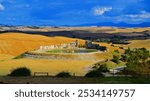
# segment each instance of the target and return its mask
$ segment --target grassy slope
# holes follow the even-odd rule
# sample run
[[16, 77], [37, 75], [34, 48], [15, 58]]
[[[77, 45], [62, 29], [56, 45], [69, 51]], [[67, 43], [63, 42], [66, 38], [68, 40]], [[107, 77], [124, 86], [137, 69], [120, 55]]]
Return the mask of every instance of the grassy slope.
[[[33, 72], [42, 71], [44, 72], [47, 71], [52, 74], [55, 74], [61, 71], [69, 71], [78, 75], [84, 75], [87, 71], [87, 69], [86, 68], [98, 61], [84, 60], [71, 60], [73, 61], [67, 60], [53, 60], [35, 59], [36, 60], [30, 59], [19, 59], [15, 60], [11, 58], [15, 56], [16, 56], [26, 51], [32, 50], [37, 48], [42, 45], [47, 45], [64, 43], [68, 43], [72, 41], [77, 40], [75, 39], [63, 37], [52, 37], [52, 38], [44, 36], [38, 35], [30, 35], [22, 33], [7, 33], [3, 34], [0, 34], [0, 74], [8, 74], [11, 69], [21, 66], [28, 66]], [[113, 47], [108, 44], [104, 43], [100, 43], [102, 44], [100, 45], [107, 46], [109, 50], [109, 52], [99, 54], [95, 54], [95, 57], [97, 57], [97, 59], [104, 59], [111, 58], [112, 56], [112, 52], [117, 49], [119, 49], [117, 47]], [[150, 40], [134, 40], [136, 41], [132, 41], [132, 43], [127, 46], [135, 48], [136, 47], [145, 47], [149, 49], [150, 49], [150, 44], [149, 46]], [[107, 64], [111, 67], [115, 66], [115, 64], [111, 63], [109, 63]], [[79, 41], [83, 44], [84, 41], [82, 40]]]
[[96, 61], [81, 60], [83, 61], [79, 60], [72, 61], [68, 60], [55, 60], [33, 59], [18, 59], [16, 60], [9, 60], [1, 62], [0, 63], [0, 74], [4, 74], [4, 75], [9, 73], [10, 71], [11, 70], [17, 67], [24, 66], [26, 66], [31, 69], [32, 72], [49, 72], [51, 76], [52, 75], [56, 75], [58, 73], [62, 71], [68, 71], [72, 73], [75, 73], [77, 75], [84, 75], [88, 70], [88, 66], [94, 63]]
[[[78, 75], [83, 75], [88, 71], [87, 67], [88, 67], [92, 64], [93, 64], [98, 61], [90, 60], [54, 60], [36, 59], [12, 59], [12, 57], [16, 56], [24, 52], [32, 50], [37, 48], [42, 45], [48, 45], [55, 44], [68, 43], [73, 41], [77, 39], [75, 39], [63, 37], [49, 37], [38, 35], [32, 35], [21, 33], [7, 33], [3, 34], [0, 34], [0, 60], [1, 58], [0, 65], [0, 75], [3, 74], [8, 74], [11, 69], [22, 66], [26, 66], [30, 68], [33, 72], [41, 71], [46, 72], [48, 72], [52, 74], [55, 74], [61, 71], [70, 71], [71, 73], [75, 73]], [[93, 55], [98, 59], [102, 59], [106, 58], [111, 57], [111, 53], [114, 49], [118, 49], [113, 47], [112, 47], [108, 44], [102, 43], [102, 45], [104, 45], [108, 47], [110, 51], [107, 53], [102, 53]], [[82, 45], [84, 41], [80, 39], [80, 42]]]
[[146, 40], [137, 40], [129, 41], [132, 43], [126, 46], [126, 47], [137, 48], [143, 48], [143, 47], [148, 49], [149, 51], [150, 49], [150, 39]]
[[[57, 28], [47, 28], [49, 27], [41, 29], [39, 30], [48, 31], [65, 31], [76, 30], [80, 30], [94, 32], [104, 32], [111, 33], [126, 32], [142, 32], [146, 30], [150, 30], [150, 27], [140, 28], [119, 28], [105, 27], [71, 27], [67, 28], [69, 27]], [[25, 30], [27, 30], [26, 28]], [[33, 30], [35, 30], [34, 28]]]
[[[0, 34], [0, 54], [6, 54], [13, 55], [15, 56], [27, 51], [35, 49], [42, 45], [50, 45], [55, 44], [68, 43], [73, 41], [77, 39], [73, 39], [64, 37], [48, 37], [40, 35], [32, 35], [21, 33], [6, 33], [4, 34]], [[80, 43], [83, 43], [83, 40], [80, 40]]]
[[1, 83], [8, 84], [24, 84], [28, 83], [33, 84], [150, 84], [150, 80], [149, 77], [145, 78], [140, 77], [136, 78], [128, 77], [113, 77], [97, 78], [87, 78], [79, 77], [65, 78], [49, 77], [5, 77], [7, 76], [3, 77], [0, 76], [0, 79]]
[[144, 28], [123, 28], [125, 29], [118, 28], [113, 31], [109, 31], [108, 33], [116, 33], [121, 32], [125, 33], [136, 32], [142, 32], [148, 30], [150, 31], [150, 27], [146, 27]]

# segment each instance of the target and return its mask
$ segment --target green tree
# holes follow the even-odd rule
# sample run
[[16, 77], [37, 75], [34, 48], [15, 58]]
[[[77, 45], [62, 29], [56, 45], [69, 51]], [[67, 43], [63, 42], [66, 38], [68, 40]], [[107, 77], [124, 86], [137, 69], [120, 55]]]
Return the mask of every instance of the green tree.
[[84, 76], [87, 77], [103, 77], [103, 74], [101, 73], [109, 72], [107, 65], [105, 64], [99, 65], [101, 64], [96, 64], [93, 68], [93, 70], [91, 70]]
[[21, 67], [17, 68], [11, 71], [11, 73], [7, 76], [31, 76], [31, 70], [25, 67]]
[[104, 64], [100, 65], [100, 66], [97, 70], [100, 72], [109, 72], [107, 65], [108, 64]]
[[143, 75], [147, 73], [150, 73], [150, 71], [148, 59], [150, 58], [150, 54], [148, 50], [146, 48], [132, 49], [132, 50], [128, 48], [129, 49], [125, 50], [125, 53], [123, 58], [126, 57], [128, 58], [126, 59], [125, 59], [127, 63], [126, 64], [127, 67], [125, 69], [125, 73], [132, 75]]
[[113, 55], [113, 57], [112, 61], [118, 64], [120, 60], [120, 56], [117, 54], [115, 55]]
[[102, 73], [100, 71], [96, 70], [92, 70], [88, 72], [85, 76], [86, 77], [103, 77]]
[[56, 77], [71, 77], [71, 74], [68, 72], [61, 72], [57, 74]]

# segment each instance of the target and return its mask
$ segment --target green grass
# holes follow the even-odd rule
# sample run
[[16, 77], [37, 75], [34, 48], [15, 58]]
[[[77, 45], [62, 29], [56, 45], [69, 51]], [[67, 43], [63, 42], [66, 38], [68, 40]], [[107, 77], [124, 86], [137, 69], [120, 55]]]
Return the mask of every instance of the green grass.
[[145, 78], [141, 78], [140, 76], [140, 78], [126, 77], [106, 77], [92, 78], [78, 77], [62, 78], [48, 76], [48, 77], [43, 76], [39, 77], [41, 76], [34, 77], [30, 76], [32, 77], [11, 77], [5, 76], [1, 77], [0, 75], [0, 81], [1, 83], [12, 84], [21, 83], [19, 84], [24, 84], [28, 82], [32, 84], [150, 84], [150, 79], [149, 77]]
[[106, 78], [101, 78], [96, 82], [98, 83], [111, 84], [150, 84], [150, 78], [149, 77], [141, 78], [125, 77], [104, 77]]
[[23, 58], [23, 54], [21, 54], [17, 56], [12, 59], [19, 59]]
[[58, 49], [55, 49], [51, 50], [47, 51], [47, 52], [54, 53], [61, 53], [62, 50]]
[[47, 51], [49, 53], [84, 53], [97, 52], [99, 50], [93, 49], [77, 49], [71, 48], [69, 49], [55, 49]]
[[125, 64], [125, 62], [119, 61], [119, 64], [114, 63], [116, 62], [110, 61], [106, 61], [108, 62], [99, 63], [102, 64], [106, 64], [108, 68], [108, 69], [112, 69], [119, 66], [124, 66]]
[[87, 49], [84, 51], [88, 53], [91, 52], [97, 52], [97, 50], [95, 49]]

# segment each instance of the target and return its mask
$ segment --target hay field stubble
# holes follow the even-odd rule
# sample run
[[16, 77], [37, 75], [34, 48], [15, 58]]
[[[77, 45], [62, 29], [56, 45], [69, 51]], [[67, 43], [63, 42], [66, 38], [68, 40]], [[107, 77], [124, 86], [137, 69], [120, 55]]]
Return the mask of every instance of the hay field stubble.
[[[13, 69], [17, 67], [24, 66], [26, 66], [32, 70], [32, 72], [40, 72], [38, 71], [44, 72], [48, 72], [51, 74], [49, 75], [54, 75], [62, 71], [68, 71], [72, 73], [76, 73], [76, 75], [81, 76], [82, 76], [88, 71], [88, 67], [95, 63], [99, 60], [108, 59], [112, 58], [112, 52], [117, 49], [118, 50], [121, 52], [123, 52], [124, 51], [118, 48], [119, 47], [114, 47], [109, 44], [105, 43], [99, 43], [103, 46], [106, 46], [109, 50], [109, 52], [101, 53], [98, 54], [98, 53], [92, 55], [97, 59], [85, 60], [57, 60], [37, 59], [32, 59], [28, 58], [18, 59], [13, 59], [14, 57], [27, 51], [31, 51], [35, 49], [39, 48], [39, 46], [44, 45], [42, 46], [48, 45], [52, 45], [65, 43], [69, 43], [76, 40], [76, 39], [64, 37], [48, 37], [40, 35], [34, 35], [22, 33], [11, 33], [13, 32], [9, 33], [0, 34], [0, 75], [6, 75]], [[128, 45], [123, 47], [139, 48], [142, 47], [148, 48], [150, 51], [150, 44], [149, 46], [150, 40], [134, 40]], [[83, 46], [84, 41], [85, 40], [80, 40], [80, 42]]]
[[[79, 76], [83, 76], [88, 70], [88, 67], [95, 63], [99, 60], [101, 60], [111, 56], [111, 53], [108, 53], [110, 55], [105, 55], [106, 53], [95, 54], [92, 56], [94, 56], [98, 59], [96, 60], [92, 60], [94, 59], [88, 60], [56, 60], [38, 59], [32, 59], [28, 58], [18, 59], [14, 59], [12, 58], [27, 51], [30, 51], [39, 48], [42, 44], [43, 46], [47, 45], [51, 45], [65, 43], [69, 43], [76, 40], [76, 39], [69, 38], [63, 37], [48, 37], [40, 35], [32, 35], [21, 33], [3, 33], [5, 34], [0, 34], [0, 60], [1, 58], [0, 65], [0, 75], [7, 75], [12, 69], [23, 66], [26, 66], [32, 70], [32, 72], [49, 72], [51, 76], [52, 75], [55, 75], [60, 72], [63, 71], [68, 71], [72, 73], [74, 73]], [[109, 47], [109, 50], [113, 50], [114, 48], [107, 44], [107, 47]], [[84, 40], [80, 40], [80, 43], [83, 44], [84, 42]]]

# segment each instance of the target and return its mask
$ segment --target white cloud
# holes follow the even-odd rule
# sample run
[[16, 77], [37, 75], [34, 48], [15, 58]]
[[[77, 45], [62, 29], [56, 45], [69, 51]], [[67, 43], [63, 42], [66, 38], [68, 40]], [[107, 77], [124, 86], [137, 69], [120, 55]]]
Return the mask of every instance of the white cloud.
[[150, 18], [150, 12], [143, 11], [142, 10], [140, 14], [136, 14], [124, 15], [127, 17], [136, 18], [134, 19], [138, 18], [145, 19]]
[[97, 8], [93, 8], [94, 14], [97, 15], [103, 15], [104, 13], [112, 10], [112, 7], [95, 7]]
[[1, 3], [0, 5], [0, 11], [3, 11], [4, 9], [4, 7]]

